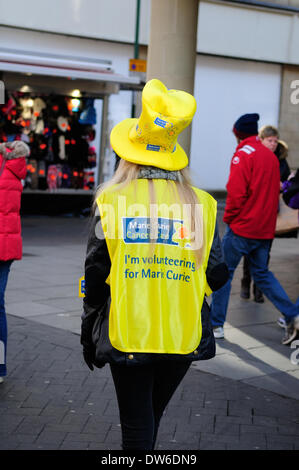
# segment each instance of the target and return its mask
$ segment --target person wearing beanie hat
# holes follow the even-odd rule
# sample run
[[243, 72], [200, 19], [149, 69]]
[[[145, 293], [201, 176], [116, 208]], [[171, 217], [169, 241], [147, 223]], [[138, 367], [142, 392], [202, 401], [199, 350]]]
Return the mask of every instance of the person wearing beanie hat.
[[183, 91], [168, 89], [160, 80], [154, 79], [146, 83], [142, 93], [142, 112], [138, 119], [126, 119], [113, 127], [110, 138], [111, 145], [119, 160], [114, 177], [98, 189], [95, 199], [95, 207], [100, 216], [95, 217], [88, 241], [85, 265], [85, 294], [81, 330], [84, 361], [91, 370], [109, 363], [117, 395], [122, 433], [122, 450], [154, 450], [160, 420], [167, 404], [194, 360], [209, 359], [215, 355], [215, 341], [209, 319], [209, 308], [204, 296], [224, 285], [229, 275], [223, 259], [216, 221], [216, 202], [209, 194], [192, 186], [187, 172], [188, 156], [179, 143], [179, 135], [191, 122], [196, 109], [196, 102], [193, 96]]
[[[280, 168], [280, 175], [281, 187], [283, 182], [287, 180], [290, 173], [290, 169], [287, 162], [288, 148], [287, 144], [283, 141], [279, 139], [279, 133], [277, 128], [272, 125], [264, 125], [259, 130], [258, 134], [261, 142], [275, 154], [278, 159]], [[248, 299], [250, 298], [250, 292], [251, 278], [249, 264], [247, 257], [245, 255], [243, 266], [243, 276], [241, 280], [241, 290], [240, 294], [241, 298]], [[264, 298], [262, 293], [255, 283], [253, 283], [253, 297], [255, 302], [260, 303], [264, 303]], [[298, 230], [294, 230], [279, 236], [285, 238], [297, 237]], [[269, 265], [271, 246], [269, 252], [268, 264]]]
[[0, 383], [2, 383], [7, 373], [6, 357], [7, 339], [7, 324], [5, 308], [5, 292], [10, 268], [13, 261], [22, 259], [22, 244], [20, 214], [20, 204], [23, 187], [21, 180], [26, 178], [26, 161], [25, 157], [29, 155], [29, 148], [23, 141], [15, 141], [0, 144]]
[[223, 220], [228, 225], [222, 241], [225, 261], [229, 270], [229, 280], [223, 287], [213, 294], [211, 306], [211, 316], [215, 338], [224, 338], [224, 325], [226, 318], [232, 281], [235, 270], [243, 256], [247, 256], [251, 274], [257, 287], [265, 294], [283, 316], [287, 325], [282, 343], [288, 345], [299, 335], [299, 305], [294, 305], [278, 281], [268, 267], [269, 252], [275, 232], [280, 190], [280, 175], [278, 159], [270, 149], [263, 145], [257, 134], [257, 123], [260, 116], [256, 113], [242, 115], [234, 124], [233, 130], [238, 142], [236, 150], [231, 161], [229, 178], [227, 185], [227, 196]]
[[[233, 127], [233, 132], [236, 137], [238, 142], [247, 138], [258, 134], [258, 121], [260, 117], [258, 113], [252, 113], [243, 115], [236, 121]], [[245, 255], [244, 259], [243, 270], [243, 277], [241, 281], [241, 291], [240, 296], [244, 299], [250, 299], [250, 287], [251, 279], [248, 259]], [[264, 301], [263, 294], [254, 282], [253, 289], [254, 300], [258, 303], [263, 303]]]
[[240, 141], [251, 136], [257, 135], [258, 133], [258, 126], [259, 114], [255, 113], [250, 113], [252, 114], [245, 114], [240, 117], [235, 123], [233, 127], [233, 131], [235, 135]]

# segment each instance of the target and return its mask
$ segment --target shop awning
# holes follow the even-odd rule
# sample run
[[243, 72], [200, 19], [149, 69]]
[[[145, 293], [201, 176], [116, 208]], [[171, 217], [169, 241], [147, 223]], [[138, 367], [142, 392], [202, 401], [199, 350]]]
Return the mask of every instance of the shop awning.
[[88, 59], [47, 54], [39, 55], [33, 52], [12, 50], [0, 48], [0, 71], [3, 71], [2, 79], [5, 85], [6, 89], [15, 89], [26, 92], [38, 92], [71, 94], [72, 89], [78, 89], [92, 96], [115, 93], [121, 88], [132, 89], [140, 89], [140, 77], [125, 76], [114, 72], [111, 67], [111, 62], [106, 60]]

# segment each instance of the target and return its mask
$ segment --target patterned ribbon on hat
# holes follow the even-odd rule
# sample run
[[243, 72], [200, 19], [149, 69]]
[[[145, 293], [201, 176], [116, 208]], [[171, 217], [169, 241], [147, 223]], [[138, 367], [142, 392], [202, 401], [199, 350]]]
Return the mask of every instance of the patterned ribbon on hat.
[[143, 166], [140, 170], [139, 172], [138, 179], [163, 179], [175, 181], [178, 181], [178, 172], [176, 171], [170, 171], [151, 166]]

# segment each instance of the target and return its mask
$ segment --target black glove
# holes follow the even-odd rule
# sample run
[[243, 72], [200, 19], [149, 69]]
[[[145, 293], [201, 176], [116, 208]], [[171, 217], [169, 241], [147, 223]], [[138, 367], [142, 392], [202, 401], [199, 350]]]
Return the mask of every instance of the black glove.
[[92, 342], [92, 332], [93, 322], [91, 317], [84, 317], [86, 318], [82, 318], [81, 329], [81, 333], [80, 342], [83, 347], [83, 355], [85, 363], [86, 363], [90, 370], [94, 370], [93, 363], [94, 365], [95, 355], [95, 347]]
[[87, 345], [83, 346], [83, 354], [84, 360], [87, 365], [92, 372], [94, 370], [94, 366], [93, 366], [95, 359], [95, 348], [92, 346], [85, 346]]

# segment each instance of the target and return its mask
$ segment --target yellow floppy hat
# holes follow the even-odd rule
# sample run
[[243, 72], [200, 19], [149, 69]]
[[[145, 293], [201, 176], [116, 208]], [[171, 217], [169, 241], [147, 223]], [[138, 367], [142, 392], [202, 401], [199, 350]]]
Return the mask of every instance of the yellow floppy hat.
[[177, 142], [178, 135], [190, 124], [196, 110], [196, 102], [194, 97], [190, 94], [186, 92], [177, 90], [168, 90], [162, 82], [157, 79], [152, 79], [146, 83], [142, 93], [142, 111], [139, 119], [126, 119], [122, 121], [113, 128], [111, 132], [110, 139], [111, 145], [116, 154], [123, 159], [137, 164], [153, 166], [171, 171], [180, 170], [188, 165], [188, 158], [184, 150]]

